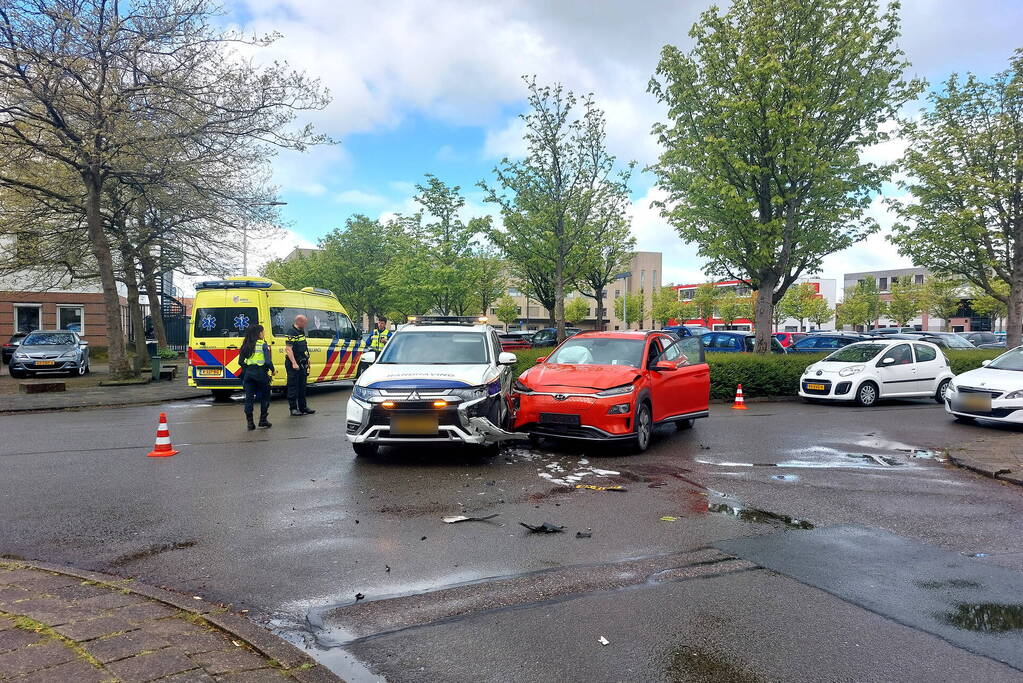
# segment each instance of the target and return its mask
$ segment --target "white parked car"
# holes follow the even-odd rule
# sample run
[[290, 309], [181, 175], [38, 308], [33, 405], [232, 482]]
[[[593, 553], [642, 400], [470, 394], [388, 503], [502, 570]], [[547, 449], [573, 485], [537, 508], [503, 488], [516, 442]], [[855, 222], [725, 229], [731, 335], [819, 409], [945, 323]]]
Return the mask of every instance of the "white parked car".
[[985, 361], [983, 367], [963, 373], [955, 377], [946, 394], [946, 411], [953, 415], [958, 422], [971, 422], [980, 419], [1006, 423], [1023, 424], [1023, 345], [1008, 351], [992, 361]]
[[378, 446], [423, 443], [463, 443], [492, 448], [514, 436], [503, 431], [509, 412], [508, 397], [513, 379], [514, 354], [503, 352], [497, 332], [482, 319], [447, 316], [421, 317], [398, 328], [380, 354], [363, 354], [363, 360], [371, 363], [357, 379], [347, 406], [346, 434], [356, 454], [362, 456], [375, 454]]
[[872, 406], [880, 399], [893, 398], [930, 397], [942, 403], [947, 388], [953, 376], [946, 358], [938, 347], [933, 343], [882, 339], [859, 342], [844, 347], [808, 367], [800, 381], [799, 395], [806, 400], [854, 401], [862, 406]]

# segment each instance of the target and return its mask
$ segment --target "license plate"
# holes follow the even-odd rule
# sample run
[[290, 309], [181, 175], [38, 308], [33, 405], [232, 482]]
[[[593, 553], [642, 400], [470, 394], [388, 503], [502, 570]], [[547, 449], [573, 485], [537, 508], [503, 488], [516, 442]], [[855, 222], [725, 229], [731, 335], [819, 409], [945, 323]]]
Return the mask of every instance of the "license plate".
[[196, 370], [196, 377], [213, 378], [218, 378], [222, 377], [223, 369], [218, 367], [198, 367]]
[[826, 387], [822, 384], [816, 383], [808, 383], [806, 386], [807, 390], [824, 391]]
[[426, 415], [395, 415], [391, 417], [390, 426], [390, 431], [392, 435], [401, 436], [407, 436], [411, 435], [420, 436], [434, 436], [438, 434], [438, 420], [436, 415], [424, 414]]
[[39, 366], [51, 366], [55, 365], [55, 361], [51, 360], [38, 360], [34, 362], [34, 365]]
[[579, 415], [550, 413], [540, 413], [540, 420], [541, 424], [576, 426], [580, 426], [580, 419]]
[[959, 403], [963, 410], [974, 412], [991, 412], [991, 397], [987, 394], [968, 394], [961, 396]]

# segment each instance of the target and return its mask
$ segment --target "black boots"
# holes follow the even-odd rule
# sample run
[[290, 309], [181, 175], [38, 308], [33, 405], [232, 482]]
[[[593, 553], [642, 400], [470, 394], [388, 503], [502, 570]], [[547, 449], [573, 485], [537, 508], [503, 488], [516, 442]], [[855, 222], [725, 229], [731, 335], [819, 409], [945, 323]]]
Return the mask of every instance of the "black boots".
[[259, 421], [258, 426], [262, 428], [269, 428], [273, 425], [268, 421], [268, 414], [262, 414]]
[[254, 430], [256, 427], [251, 414], [247, 414], [246, 416], [247, 430]]

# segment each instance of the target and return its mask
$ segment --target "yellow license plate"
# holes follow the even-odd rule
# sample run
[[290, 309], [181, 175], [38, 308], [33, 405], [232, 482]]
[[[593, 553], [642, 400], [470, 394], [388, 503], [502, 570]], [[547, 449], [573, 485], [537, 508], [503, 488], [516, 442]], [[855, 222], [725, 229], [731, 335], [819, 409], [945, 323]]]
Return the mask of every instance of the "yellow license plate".
[[391, 417], [390, 426], [390, 431], [392, 435], [399, 436], [434, 436], [438, 434], [438, 420], [436, 415], [395, 415]]
[[196, 377], [211, 378], [220, 378], [223, 374], [223, 369], [218, 367], [198, 367], [196, 370]]
[[38, 360], [33, 363], [37, 366], [51, 366], [55, 365], [55, 361], [49, 360]]
[[960, 403], [963, 409], [972, 412], [991, 412], [991, 397], [987, 394], [968, 394], [962, 396]]
[[808, 383], [806, 386], [808, 390], [822, 391], [826, 389], [825, 385], [816, 383]]

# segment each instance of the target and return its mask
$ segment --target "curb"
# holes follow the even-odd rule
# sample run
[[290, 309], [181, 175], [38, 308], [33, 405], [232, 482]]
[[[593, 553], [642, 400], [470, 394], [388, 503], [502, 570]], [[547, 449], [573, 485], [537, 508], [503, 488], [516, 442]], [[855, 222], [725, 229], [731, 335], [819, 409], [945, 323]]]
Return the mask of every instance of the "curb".
[[[242, 615], [222, 610], [219, 606], [159, 588], [140, 583], [135, 580], [97, 572], [76, 569], [54, 564], [21, 560], [8, 560], [11, 564], [72, 577], [97, 583], [113, 589], [138, 595], [199, 617], [232, 637], [245, 643], [254, 650], [269, 659], [275, 660], [288, 670], [289, 675], [304, 683], [345, 683], [342, 679], [297, 647], [275, 635]], [[296, 669], [304, 665], [309, 668]]]
[[1023, 472], [1017, 472], [1005, 467], [989, 463], [976, 461], [968, 456], [958, 456], [949, 454], [949, 458], [952, 463], [960, 467], [991, 478], [1008, 483], [1023, 486]]
[[157, 405], [170, 401], [176, 401], [203, 398], [203, 394], [197, 394], [193, 388], [188, 394], [181, 393], [152, 400], [129, 401], [110, 403], [93, 403], [53, 407], [46, 407], [6, 408], [0, 411], [0, 415], [11, 415], [29, 413], [70, 412], [95, 409], [116, 408]]

